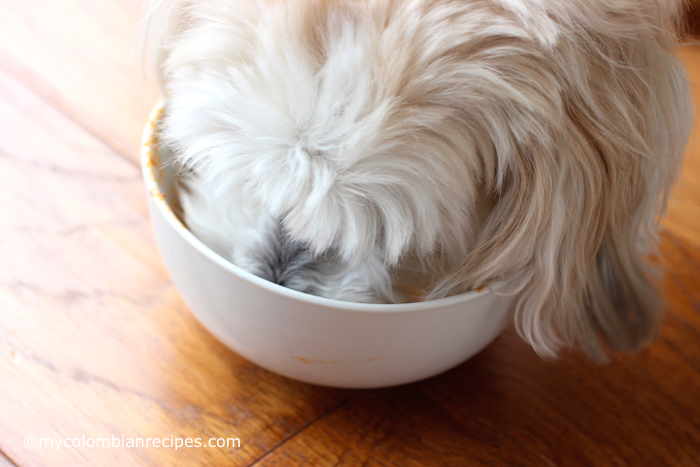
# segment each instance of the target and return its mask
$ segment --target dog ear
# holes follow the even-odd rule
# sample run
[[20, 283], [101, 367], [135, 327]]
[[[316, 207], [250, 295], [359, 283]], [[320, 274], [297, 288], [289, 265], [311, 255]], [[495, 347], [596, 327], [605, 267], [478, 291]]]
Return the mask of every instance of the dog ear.
[[[514, 148], [510, 153], [497, 152], [496, 188], [492, 193], [493, 207], [467, 260], [437, 289], [442, 292], [460, 284], [476, 287], [497, 283], [494, 287], [500, 293], [517, 294], [516, 328], [541, 356], [555, 356], [562, 347], [578, 347], [600, 360], [611, 350], [631, 351], [652, 339], [660, 318], [662, 300], [655, 287], [653, 275], [643, 258], [653, 240], [658, 216], [677, 173], [692, 119], [685, 73], [672, 51], [675, 36], [665, 28], [669, 23], [659, 16], [657, 24], [626, 24], [627, 31], [610, 29], [607, 34], [591, 30], [577, 32], [587, 35], [558, 43], [555, 58], [547, 66], [562, 88], [545, 92], [551, 112], [526, 119], [504, 116], [515, 133], [508, 145], [497, 141], [497, 146]], [[640, 21], [649, 21], [653, 16], [635, 17]]]

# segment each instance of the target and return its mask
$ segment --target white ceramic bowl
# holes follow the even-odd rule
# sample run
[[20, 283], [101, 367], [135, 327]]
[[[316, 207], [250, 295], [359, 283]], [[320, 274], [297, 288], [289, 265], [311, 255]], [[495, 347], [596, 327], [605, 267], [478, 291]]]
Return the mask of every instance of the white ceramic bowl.
[[142, 162], [152, 220], [163, 259], [174, 284], [193, 313], [210, 332], [234, 351], [264, 368], [297, 380], [328, 386], [351, 388], [367, 388], [397, 385], [420, 380], [443, 372], [465, 361], [489, 344], [504, 328], [510, 315], [512, 298], [497, 295], [488, 289], [432, 301], [402, 304], [359, 304], [322, 298], [295, 291], [264, 280], [241, 269], [214, 253], [190, 233], [165, 202], [173, 197], [170, 166], [162, 163], [154, 130], [161, 113], [160, 103], [154, 110], [145, 129], [142, 150]]

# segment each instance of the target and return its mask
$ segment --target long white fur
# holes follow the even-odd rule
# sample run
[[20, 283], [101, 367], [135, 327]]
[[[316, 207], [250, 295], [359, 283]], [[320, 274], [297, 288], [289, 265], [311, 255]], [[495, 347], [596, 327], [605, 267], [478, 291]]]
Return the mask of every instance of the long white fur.
[[[382, 285], [365, 293], [362, 300], [391, 299], [391, 272], [407, 258], [448, 258], [446, 271], [431, 298], [502, 281], [498, 292], [519, 295], [515, 319], [519, 332], [541, 355], [555, 355], [562, 346], [579, 346], [597, 358], [610, 349], [634, 350], [652, 338], [660, 315], [660, 299], [642, 257], [679, 166], [692, 117], [685, 74], [674, 53], [681, 0], [157, 0], [148, 12], [149, 40], [167, 106], [161, 139], [177, 154], [180, 165], [196, 173], [200, 196], [216, 200], [218, 213], [253, 206], [282, 224], [285, 234], [320, 257], [328, 255], [349, 271], [374, 270]], [[215, 218], [200, 223], [203, 236], [224, 232]], [[188, 224], [202, 213], [186, 208]]]

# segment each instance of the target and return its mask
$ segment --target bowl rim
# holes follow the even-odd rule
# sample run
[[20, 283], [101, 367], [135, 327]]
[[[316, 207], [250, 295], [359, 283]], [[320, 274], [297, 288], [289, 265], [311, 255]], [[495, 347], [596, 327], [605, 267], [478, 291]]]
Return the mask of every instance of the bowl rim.
[[148, 118], [143, 134], [141, 146], [141, 166], [148, 196], [173, 230], [200, 253], [219, 267], [234, 275], [267, 291], [294, 301], [352, 312], [369, 313], [397, 313], [434, 311], [475, 300], [487, 295], [496, 293], [490, 285], [479, 290], [475, 290], [452, 296], [419, 302], [391, 304], [361, 303], [345, 301], [317, 296], [294, 290], [266, 280], [244, 270], [217, 254], [192, 234], [177, 216], [166, 201], [165, 195], [161, 191], [155, 173], [159, 166], [152, 157], [152, 148], [156, 141], [155, 130], [164, 108], [164, 100], [160, 99], [154, 106]]

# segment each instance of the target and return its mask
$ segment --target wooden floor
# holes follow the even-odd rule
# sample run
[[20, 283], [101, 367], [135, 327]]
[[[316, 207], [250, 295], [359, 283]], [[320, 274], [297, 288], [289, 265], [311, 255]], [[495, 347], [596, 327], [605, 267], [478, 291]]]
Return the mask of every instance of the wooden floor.
[[[140, 132], [157, 94], [146, 85], [139, 70], [136, 37], [137, 10], [131, 0], [0, 0], [0, 337], [0, 466], [395, 466], [700, 466], [700, 127], [696, 131], [664, 224], [660, 259], [669, 266], [663, 285], [669, 308], [657, 341], [636, 355], [618, 357], [603, 367], [573, 354], [555, 362], [541, 360], [510, 330], [474, 359], [434, 379], [393, 389], [358, 391], [328, 389], [295, 382], [265, 371], [224, 348], [195, 321], [170, 283], [154, 244], [138, 162]], [[107, 438], [125, 445], [132, 438], [172, 438], [239, 438], [239, 448], [89, 447], [90, 439]], [[700, 100], [700, 46], [679, 49], [694, 78], [696, 96]], [[46, 446], [48, 438], [78, 445]]]

